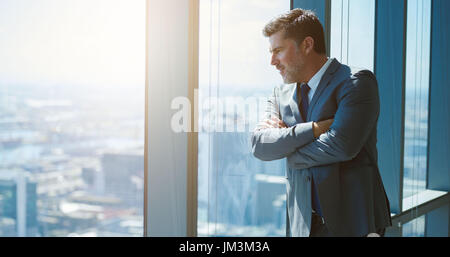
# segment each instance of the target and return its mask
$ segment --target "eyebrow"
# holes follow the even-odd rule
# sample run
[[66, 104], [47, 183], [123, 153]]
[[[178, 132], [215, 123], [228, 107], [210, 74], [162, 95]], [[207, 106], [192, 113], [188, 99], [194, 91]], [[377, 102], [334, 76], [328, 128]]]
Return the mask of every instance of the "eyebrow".
[[279, 46], [281, 47], [277, 47], [273, 49], [269, 49], [269, 52], [272, 53], [281, 49], [282, 48], [284, 47]]

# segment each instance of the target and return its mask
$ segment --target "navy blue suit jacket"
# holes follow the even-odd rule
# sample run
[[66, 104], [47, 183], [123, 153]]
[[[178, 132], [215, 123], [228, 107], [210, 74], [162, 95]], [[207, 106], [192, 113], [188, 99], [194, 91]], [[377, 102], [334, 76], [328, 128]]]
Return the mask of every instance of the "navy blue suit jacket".
[[[379, 113], [379, 98], [377, 81], [373, 73], [367, 70], [359, 71], [353, 74], [348, 66], [341, 64], [334, 59], [323, 76], [309, 106], [307, 119], [303, 120], [299, 112], [294, 93], [295, 85], [285, 85], [274, 90], [274, 94], [269, 101], [266, 117], [276, 116], [284, 121], [290, 127], [286, 129], [256, 129], [252, 135], [253, 154], [259, 159], [267, 161], [286, 158], [289, 172], [307, 171], [313, 176], [317, 189], [320, 203], [324, 218], [332, 235], [337, 236], [363, 236], [391, 225], [390, 209], [377, 164], [377, 124]], [[328, 119], [333, 117], [334, 121], [329, 131], [317, 138], [313, 138], [311, 121], [319, 121]], [[297, 178], [292, 177], [290, 182], [288, 177], [288, 183], [303, 183]], [[301, 225], [288, 224], [291, 230]], [[288, 207], [289, 205], [289, 189], [288, 191]]]

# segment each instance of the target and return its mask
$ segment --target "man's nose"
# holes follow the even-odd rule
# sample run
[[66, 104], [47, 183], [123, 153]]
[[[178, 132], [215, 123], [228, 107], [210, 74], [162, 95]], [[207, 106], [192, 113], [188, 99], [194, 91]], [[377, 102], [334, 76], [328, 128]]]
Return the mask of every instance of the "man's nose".
[[274, 65], [275, 66], [279, 64], [279, 60], [277, 58], [275, 54], [272, 54], [271, 61], [271, 65]]

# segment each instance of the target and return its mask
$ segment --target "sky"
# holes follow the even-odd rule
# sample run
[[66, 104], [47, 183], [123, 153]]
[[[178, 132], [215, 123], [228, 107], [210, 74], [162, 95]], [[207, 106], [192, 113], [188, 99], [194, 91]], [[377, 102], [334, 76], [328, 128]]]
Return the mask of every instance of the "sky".
[[[375, 11], [375, 0], [352, 0], [348, 1], [342, 0], [333, 0], [331, 3], [331, 44], [330, 49], [331, 53], [331, 57], [337, 58], [339, 61], [361, 69], [368, 69], [373, 71], [374, 65]], [[348, 41], [348, 52], [346, 45]]]
[[[0, 0], [0, 85], [7, 84], [108, 85], [143, 85], [145, 80], [145, 0]], [[268, 39], [263, 37], [261, 30], [267, 22], [276, 16], [289, 10], [290, 0], [224, 0], [218, 1], [200, 0], [200, 84], [218, 83], [239, 89], [243, 86], [250, 88], [271, 88], [282, 83], [281, 77], [270, 64], [269, 44]], [[358, 66], [369, 66], [373, 63], [374, 11], [374, 0], [363, 1], [351, 0], [350, 7], [352, 14], [350, 18], [350, 49], [352, 53], [348, 61]], [[408, 35], [408, 51], [414, 52], [417, 39], [414, 35]], [[331, 39], [333, 57], [339, 57], [333, 46], [340, 46], [337, 36]], [[409, 27], [414, 26], [415, 11], [408, 12]], [[332, 3], [337, 6], [343, 0], [337, 0]], [[407, 66], [409, 73], [414, 73], [411, 66]], [[333, 12], [332, 21], [336, 20]], [[411, 4], [418, 0], [410, 0]], [[332, 35], [337, 35], [335, 29]]]
[[30, 84], [93, 85], [114, 85], [143, 84], [145, 80], [145, 0], [135, 0], [131, 1], [121, 0], [0, 0], [0, 84]]
[[200, 86], [211, 83], [213, 85], [219, 84], [224, 87], [238, 89], [246, 88], [269, 89], [282, 84], [282, 78], [274, 67], [270, 65], [269, 40], [262, 35], [263, 27], [273, 18], [290, 10], [290, 0], [220, 0], [200, 0]]
[[[107, 85], [143, 84], [145, 77], [145, 0], [0, 0], [0, 85], [4, 84]], [[273, 17], [289, 9], [289, 1], [257, 0], [240, 1], [236, 0], [220, 1], [221, 23], [212, 24], [214, 33], [213, 38], [213, 54], [220, 53], [220, 84], [238, 87], [243, 85], [260, 87], [263, 83], [266, 87], [278, 86], [282, 81], [275, 69], [270, 66], [270, 59], [268, 39], [262, 36], [262, 28]], [[211, 14], [216, 20], [218, 9], [211, 9], [210, 0], [201, 0], [200, 47], [200, 72], [209, 76], [210, 70], [217, 70], [217, 66], [211, 65], [209, 57], [210, 49]], [[217, 41], [220, 27], [220, 51]], [[236, 6], [240, 6], [241, 12], [235, 12]]]

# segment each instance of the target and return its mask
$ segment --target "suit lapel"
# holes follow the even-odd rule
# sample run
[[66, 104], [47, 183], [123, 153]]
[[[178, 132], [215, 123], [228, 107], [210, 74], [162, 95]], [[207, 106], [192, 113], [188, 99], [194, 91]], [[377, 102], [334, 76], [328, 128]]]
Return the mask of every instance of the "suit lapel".
[[315, 92], [313, 97], [309, 105], [308, 109], [307, 120], [309, 121], [311, 117], [312, 111], [319, 98], [321, 94], [328, 85], [332, 78], [334, 77], [335, 73], [341, 65], [334, 57], [330, 65], [322, 77], [318, 87]]

